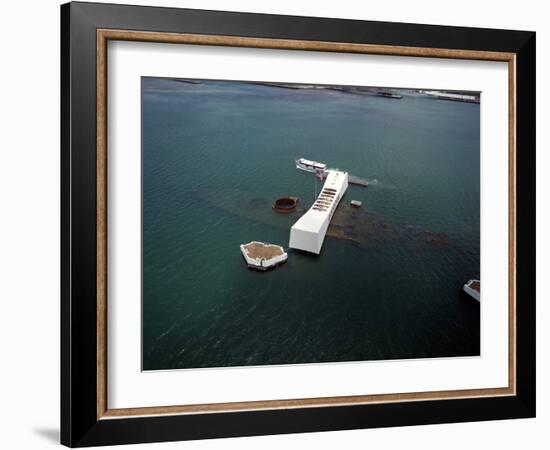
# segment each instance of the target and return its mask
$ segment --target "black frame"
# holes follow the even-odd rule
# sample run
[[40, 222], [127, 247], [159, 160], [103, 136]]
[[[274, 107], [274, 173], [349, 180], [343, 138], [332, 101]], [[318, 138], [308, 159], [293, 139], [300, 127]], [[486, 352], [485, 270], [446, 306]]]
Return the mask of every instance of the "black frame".
[[[535, 68], [535, 32], [530, 32], [333, 19], [87, 3], [69, 3], [61, 6], [61, 443], [68, 446], [85, 446], [303, 432], [531, 417], [535, 416]], [[517, 374], [517, 396], [474, 398], [255, 411], [120, 418], [97, 420], [96, 236], [96, 32], [98, 28], [288, 39], [505, 52], [516, 53], [516, 98], [517, 274]]]

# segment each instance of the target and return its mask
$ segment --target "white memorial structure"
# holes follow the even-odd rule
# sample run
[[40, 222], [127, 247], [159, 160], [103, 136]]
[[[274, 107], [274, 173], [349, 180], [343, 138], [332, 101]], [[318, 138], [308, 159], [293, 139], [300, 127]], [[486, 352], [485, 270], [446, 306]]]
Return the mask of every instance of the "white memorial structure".
[[289, 247], [316, 254], [320, 253], [329, 224], [336, 209], [348, 186], [348, 173], [329, 169], [326, 180], [320, 193], [313, 205], [291, 228], [290, 234]]

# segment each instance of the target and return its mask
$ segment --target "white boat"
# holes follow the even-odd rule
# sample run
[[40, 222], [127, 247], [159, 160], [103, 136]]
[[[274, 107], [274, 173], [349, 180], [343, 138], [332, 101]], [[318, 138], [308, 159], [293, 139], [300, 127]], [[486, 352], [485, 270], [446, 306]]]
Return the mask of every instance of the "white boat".
[[300, 158], [295, 161], [297, 169], [302, 170], [313, 173], [315, 173], [318, 171], [322, 171], [324, 174], [327, 170], [326, 164], [321, 163], [314, 161], [308, 160], [304, 158]]
[[463, 291], [479, 302], [480, 302], [480, 280], [474, 279], [470, 279], [463, 287]]

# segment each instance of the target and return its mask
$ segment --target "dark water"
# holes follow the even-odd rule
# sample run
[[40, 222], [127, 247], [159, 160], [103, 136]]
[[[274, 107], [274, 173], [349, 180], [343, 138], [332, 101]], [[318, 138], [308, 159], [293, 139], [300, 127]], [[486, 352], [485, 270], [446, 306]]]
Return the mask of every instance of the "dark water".
[[[479, 305], [459, 292], [466, 280], [479, 277], [479, 214], [480, 210], [479, 105], [437, 100], [410, 94], [398, 100], [326, 90], [296, 90], [242, 83], [209, 81], [198, 84], [143, 78], [143, 369], [163, 369], [480, 355]], [[371, 180], [369, 188], [350, 186], [334, 219], [320, 257], [290, 251], [287, 264], [264, 274], [247, 270], [238, 245], [256, 239], [288, 246], [289, 228], [303, 211], [289, 216], [272, 213], [271, 204], [278, 196], [299, 196], [301, 208], [308, 208], [315, 195], [314, 177], [294, 169], [294, 159], [304, 156]], [[353, 211], [348, 205], [351, 198], [363, 201], [363, 209]]]

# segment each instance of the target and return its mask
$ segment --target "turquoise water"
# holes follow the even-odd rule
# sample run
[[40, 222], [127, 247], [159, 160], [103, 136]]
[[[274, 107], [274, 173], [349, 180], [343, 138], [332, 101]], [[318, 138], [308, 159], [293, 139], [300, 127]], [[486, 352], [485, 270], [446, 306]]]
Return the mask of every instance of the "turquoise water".
[[[195, 85], [166, 79], [142, 78], [143, 205], [143, 370], [480, 355], [479, 305], [459, 292], [466, 280], [479, 277], [480, 200], [479, 105], [438, 100], [405, 92], [402, 101], [329, 90], [289, 89], [239, 82], [205, 81]], [[326, 239], [320, 257], [292, 251], [286, 264], [265, 274], [247, 269], [239, 249], [240, 244], [254, 239], [288, 246], [289, 228], [302, 212], [290, 216], [273, 214], [270, 204], [279, 196], [297, 195], [302, 208], [308, 208], [315, 196], [315, 178], [294, 168], [295, 158], [307, 157], [371, 180], [369, 188], [350, 186], [335, 217]], [[348, 207], [351, 198], [363, 201], [363, 209], [353, 211]]]

